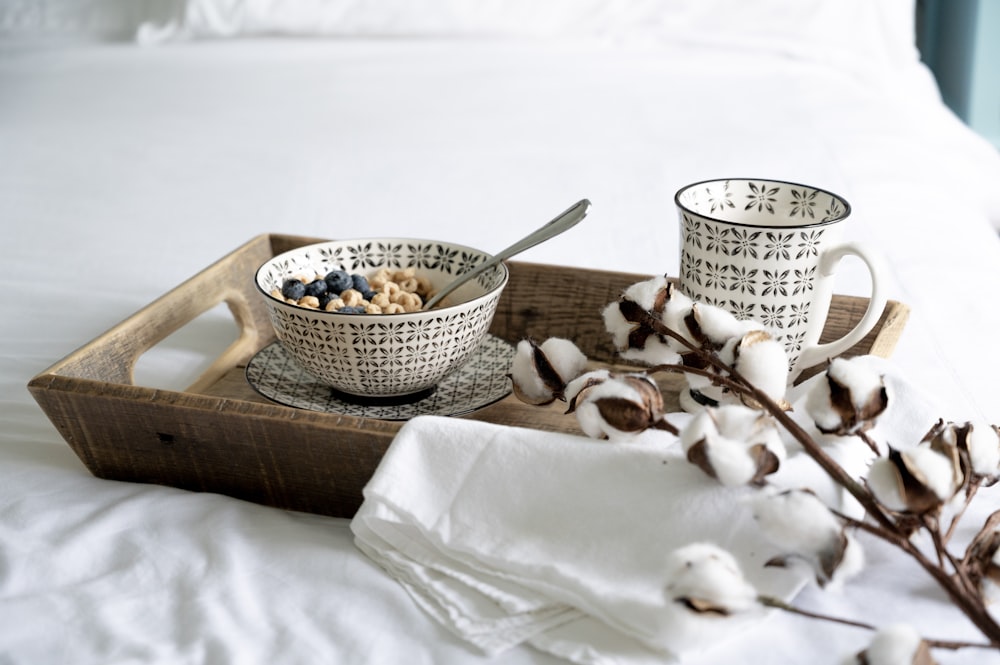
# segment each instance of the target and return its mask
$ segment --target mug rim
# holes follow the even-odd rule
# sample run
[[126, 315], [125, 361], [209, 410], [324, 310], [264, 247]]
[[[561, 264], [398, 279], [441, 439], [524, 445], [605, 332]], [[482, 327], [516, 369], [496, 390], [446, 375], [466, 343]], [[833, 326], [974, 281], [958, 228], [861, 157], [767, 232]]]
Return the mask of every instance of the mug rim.
[[716, 222], [734, 226], [757, 228], [778, 227], [778, 224], [756, 224], [725, 219], [714, 215], [693, 210], [681, 201], [681, 196], [686, 192], [694, 188], [712, 183], [737, 182], [756, 182], [805, 188], [826, 194], [838, 200], [844, 207], [843, 213], [831, 219], [821, 220], [805, 223], [782, 224], [779, 228], [798, 229], [803, 229], [829, 225], [843, 221], [849, 217], [852, 211], [851, 205], [843, 196], [824, 188], [798, 182], [765, 178], [733, 177], [729, 178], [711, 178], [688, 184], [677, 190], [674, 196], [675, 205], [686, 213]]

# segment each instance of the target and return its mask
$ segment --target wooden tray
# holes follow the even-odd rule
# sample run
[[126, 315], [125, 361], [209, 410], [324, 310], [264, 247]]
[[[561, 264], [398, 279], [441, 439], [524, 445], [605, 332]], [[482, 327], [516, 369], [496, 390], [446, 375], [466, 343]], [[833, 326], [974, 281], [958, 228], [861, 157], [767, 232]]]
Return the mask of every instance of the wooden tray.
[[[274, 255], [319, 239], [274, 234], [258, 236], [33, 378], [27, 387], [58, 430], [89, 470], [99, 478], [168, 485], [195, 491], [214, 492], [281, 508], [348, 517], [359, 507], [363, 488], [402, 423], [301, 410], [274, 403], [260, 396], [245, 380], [245, 365], [254, 354], [275, 339], [265, 308], [252, 282], [256, 268]], [[490, 332], [512, 343], [529, 336], [541, 340], [552, 335], [573, 339], [595, 364], [613, 363], [616, 357], [599, 312], [627, 286], [647, 276], [510, 261], [510, 277]], [[227, 303], [240, 331], [237, 338], [187, 390], [179, 392], [133, 385], [133, 368], [141, 355], [174, 332], [223, 301]], [[556, 431], [577, 431], [575, 417], [563, 415], [565, 404], [533, 408], [511, 396], [463, 418]], [[875, 329], [847, 355], [866, 353], [889, 357], [909, 314], [906, 305], [890, 301]], [[850, 329], [866, 310], [868, 299], [835, 295], [823, 339], [834, 339]], [[669, 405], [676, 410], [676, 394], [684, 379], [666, 376], [662, 381]]]

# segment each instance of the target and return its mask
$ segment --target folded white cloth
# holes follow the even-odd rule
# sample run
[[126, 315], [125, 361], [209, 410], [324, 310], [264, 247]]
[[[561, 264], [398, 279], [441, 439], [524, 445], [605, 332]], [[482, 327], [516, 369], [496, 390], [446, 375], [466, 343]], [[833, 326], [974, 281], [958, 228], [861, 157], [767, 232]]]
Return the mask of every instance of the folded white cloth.
[[352, 523], [358, 546], [408, 589], [416, 601], [452, 631], [491, 654], [525, 641], [577, 663], [660, 663], [676, 653], [703, 645], [698, 628], [664, 597], [666, 553], [687, 543], [710, 541], [733, 552], [747, 577], [761, 592], [788, 597], [801, 586], [803, 578], [761, 566], [776, 552], [761, 539], [743, 502], [744, 489], [726, 490], [685, 461], [672, 435], [652, 431], [632, 444], [613, 444], [571, 435], [500, 426], [479, 422], [428, 416], [413, 419], [402, 428], [365, 491], [365, 502]]
[[[711, 542], [733, 553], [747, 580], [763, 594], [790, 599], [810, 577], [805, 570], [765, 568], [763, 564], [778, 552], [759, 533], [744, 499], [750, 490], [725, 488], [686, 461], [675, 437], [662, 431], [648, 431], [633, 443], [610, 443], [571, 435], [425, 415], [404, 424], [365, 491], [365, 502], [351, 523], [357, 546], [408, 589], [415, 601], [450, 630], [490, 654], [524, 642], [576, 663], [662, 663], [730, 638], [767, 617], [763, 612], [727, 619], [725, 624], [691, 615], [664, 596], [667, 553], [692, 542]], [[823, 475], [792, 455], [781, 484], [822, 484]], [[909, 438], [922, 427], [905, 408], [895, 420]], [[856, 442], [846, 448], [865, 458], [867, 447]], [[893, 392], [906, 394], [905, 384], [891, 378]], [[685, 413], [668, 416], [678, 426], [690, 418]]]

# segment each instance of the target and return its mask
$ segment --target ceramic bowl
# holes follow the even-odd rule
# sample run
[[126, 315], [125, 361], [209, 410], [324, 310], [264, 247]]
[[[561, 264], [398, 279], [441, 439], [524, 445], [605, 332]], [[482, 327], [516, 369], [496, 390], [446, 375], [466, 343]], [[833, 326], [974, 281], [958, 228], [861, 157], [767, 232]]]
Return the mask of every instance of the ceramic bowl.
[[462, 366], [487, 334], [509, 271], [502, 264], [463, 285], [432, 310], [393, 314], [340, 313], [301, 307], [271, 295], [288, 278], [303, 275], [325, 275], [336, 269], [369, 277], [382, 268], [397, 270], [411, 267], [428, 279], [435, 290], [491, 258], [490, 254], [474, 248], [443, 241], [396, 238], [365, 238], [312, 244], [282, 253], [265, 262], [257, 271], [254, 279], [265, 303], [277, 338], [286, 350], [306, 371], [345, 396], [366, 400], [420, 398], [432, 390], [445, 377]]

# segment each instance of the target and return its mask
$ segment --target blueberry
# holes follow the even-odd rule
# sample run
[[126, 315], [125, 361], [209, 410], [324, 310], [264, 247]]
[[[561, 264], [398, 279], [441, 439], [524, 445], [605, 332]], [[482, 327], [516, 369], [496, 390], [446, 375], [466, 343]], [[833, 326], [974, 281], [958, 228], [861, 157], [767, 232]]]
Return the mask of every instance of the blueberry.
[[298, 279], [290, 278], [283, 282], [281, 291], [283, 296], [288, 299], [297, 300], [301, 299], [306, 293], [306, 285]]
[[376, 291], [369, 290], [364, 292], [363, 292], [362, 296], [365, 300], [372, 301], [373, 298], [377, 295]]
[[353, 288], [363, 294], [370, 292], [371, 288], [367, 280], [363, 275], [357, 274], [352, 274], [351, 277]]
[[329, 291], [338, 294], [347, 289], [352, 287], [353, 282], [351, 277], [346, 271], [336, 270], [327, 274], [324, 279]]
[[365, 308], [362, 306], [344, 306], [336, 311], [340, 313], [351, 314], [358, 314], [365, 313]]
[[325, 310], [330, 301], [338, 297], [337, 295], [326, 291], [322, 296], [318, 296], [319, 304], [319, 308]]
[[310, 295], [319, 298], [327, 294], [327, 285], [324, 279], [316, 279], [305, 285], [305, 291], [306, 295]]

